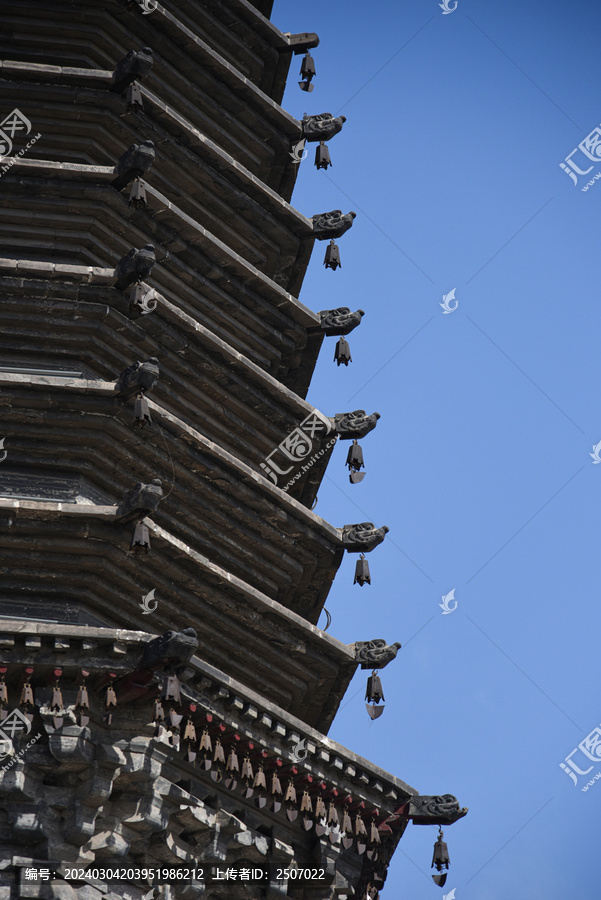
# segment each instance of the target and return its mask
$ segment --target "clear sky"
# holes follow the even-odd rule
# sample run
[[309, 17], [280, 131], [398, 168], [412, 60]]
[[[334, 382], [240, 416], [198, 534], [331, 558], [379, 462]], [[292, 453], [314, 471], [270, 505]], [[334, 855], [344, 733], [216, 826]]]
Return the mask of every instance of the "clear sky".
[[[294, 57], [284, 105], [292, 114], [331, 112], [348, 116], [343, 131], [329, 142], [333, 168], [317, 172], [310, 156], [302, 163], [293, 202], [306, 216], [338, 208], [358, 213], [352, 229], [339, 240], [342, 270], [323, 269], [324, 243], [317, 243], [300, 298], [312, 310], [344, 306], [366, 310], [362, 324], [349, 338], [354, 362], [338, 369], [332, 361], [335, 339], [326, 339], [308, 399], [326, 414], [361, 408], [382, 413], [377, 429], [362, 441], [368, 475], [360, 485], [350, 485], [344, 464], [348, 443], [336, 446], [315, 510], [334, 525], [368, 521], [391, 528], [385, 542], [369, 555], [373, 585], [352, 586], [356, 555], [347, 555], [328, 600], [332, 634], [345, 642], [380, 637], [404, 643], [398, 657], [382, 674], [387, 709], [378, 721], [370, 723], [363, 701], [366, 672], [356, 675], [329, 734], [426, 794], [453, 793], [471, 812], [445, 832], [451, 859], [450, 877], [442, 891], [429, 878], [436, 827], [409, 826], [392, 863], [382, 900], [434, 898], [455, 891], [455, 900], [599, 900], [598, 845], [601, 780], [581, 790], [601, 768], [601, 746], [591, 740], [589, 760], [580, 750], [571, 758], [585, 775], [575, 784], [559, 765], [601, 722], [599, 679], [600, 525], [601, 467], [589, 455], [601, 438], [599, 383], [601, 332], [599, 231], [601, 180], [581, 190], [601, 168], [595, 137], [570, 159], [589, 175], [570, 179], [559, 166], [600, 123], [598, 2], [459, 0], [454, 12], [444, 15], [436, 0], [373, 3], [276, 0], [272, 20], [283, 32], [317, 31], [315, 92], [307, 95], [297, 88], [300, 57]], [[444, 616], [438, 603], [453, 589], [457, 610]], [[458, 306], [445, 315], [439, 303], [453, 289]]]

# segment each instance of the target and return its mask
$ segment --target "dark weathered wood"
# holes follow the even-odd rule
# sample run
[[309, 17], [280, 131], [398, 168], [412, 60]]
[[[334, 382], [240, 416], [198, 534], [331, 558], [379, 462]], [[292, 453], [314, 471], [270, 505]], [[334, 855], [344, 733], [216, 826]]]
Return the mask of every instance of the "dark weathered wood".
[[[368, 435], [379, 414], [318, 412], [304, 401], [324, 334], [348, 334], [364, 312], [315, 313], [297, 299], [315, 239], [343, 234], [355, 215], [312, 220], [288, 205], [298, 170], [289, 150], [301, 137], [301, 123], [279, 106], [291, 57], [320, 42], [314, 33], [284, 35], [267, 20], [272, 0], [165, 0], [148, 3], [118, 0], [3, 0], [0, 60], [3, 106], [18, 109], [29, 135], [15, 134], [11, 158], [0, 171], [0, 436], [7, 456], [0, 461], [0, 682], [6, 683], [8, 716], [0, 725], [0, 852], [3, 890], [15, 897], [45, 897], [49, 886], [25, 881], [22, 867], [43, 865], [59, 871], [50, 891], [57, 896], [99, 900], [111, 887], [65, 885], [65, 863], [135, 867], [262, 864], [324, 868], [322, 885], [270, 884], [267, 900], [373, 896], [410, 818], [433, 812], [414, 801], [418, 792], [325, 736], [358, 664], [383, 667], [399, 648], [380, 640], [348, 646], [316, 627], [344, 551], [371, 550], [387, 531], [367, 524], [333, 527], [310, 510], [336, 440]], [[305, 471], [289, 487], [266, 465], [276, 451]], [[37, 739], [17, 758], [24, 739], [1, 732], [15, 709]], [[340, 132], [341, 119], [304, 121], [308, 139]], [[325, 800], [346, 831], [332, 831], [311, 806]], [[129, 203], [129, 184], [143, 173], [145, 202]], [[179, 884], [170, 888], [175, 900], [190, 900], [198, 890]], [[147, 406], [145, 427], [133, 418], [137, 393]], [[133, 896], [149, 886], [129, 883], [120, 888]], [[457, 812], [443, 797], [445, 822]], [[261, 887], [249, 887], [244, 897], [264, 896]], [[127, 88], [136, 88], [136, 104], [127, 101]], [[297, 428], [303, 443], [287, 442]]]

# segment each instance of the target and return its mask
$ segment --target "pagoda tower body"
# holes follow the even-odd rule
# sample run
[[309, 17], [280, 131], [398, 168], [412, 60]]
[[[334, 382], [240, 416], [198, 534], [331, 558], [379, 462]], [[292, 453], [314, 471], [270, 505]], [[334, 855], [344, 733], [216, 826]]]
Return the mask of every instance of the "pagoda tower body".
[[[280, 107], [291, 57], [318, 45], [316, 34], [285, 35], [270, 23], [271, 0], [135, 0], [3, 0], [0, 39], [0, 192], [2, 196], [0, 276], [0, 900], [28, 897], [98, 900], [107, 894], [142, 900], [155, 878], [139, 876], [140, 869], [194, 873], [160, 889], [167, 898], [375, 898], [385, 882], [387, 866], [408, 822], [448, 825], [465, 813], [452, 796], [428, 797], [326, 737], [356, 666], [377, 670], [396, 652], [379, 641], [344, 645], [316, 625], [344, 552], [370, 551], [386, 534], [369, 523], [333, 527], [311, 511], [334, 441], [362, 437], [377, 424], [374, 415], [319, 413], [303, 399], [325, 334], [346, 334], [361, 318], [346, 309], [314, 313], [297, 299], [319, 226], [289, 205], [297, 169], [291, 150], [303, 136], [303, 125]], [[239, 874], [268, 869], [267, 881]]]

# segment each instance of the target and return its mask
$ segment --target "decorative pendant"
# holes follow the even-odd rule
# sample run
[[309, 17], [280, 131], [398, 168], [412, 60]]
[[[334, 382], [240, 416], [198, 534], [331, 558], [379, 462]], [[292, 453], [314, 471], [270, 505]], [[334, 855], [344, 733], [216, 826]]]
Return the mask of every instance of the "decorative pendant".
[[271, 785], [271, 793], [273, 798], [272, 803], [272, 808], [274, 812], [278, 812], [281, 808], [282, 803], [278, 797], [281, 798], [283, 793], [280, 781], [278, 775], [274, 772], [272, 776]]
[[89, 697], [86, 683], [86, 679], [90, 673], [86, 670], [82, 668], [81, 672], [82, 678], [82, 682], [79, 687], [76, 703], [75, 710], [78, 716], [79, 724], [80, 728], [86, 726], [89, 722], [89, 715], [86, 714], [89, 712]]
[[367, 847], [367, 830], [363, 819], [360, 814], [357, 814], [355, 818], [355, 833], [357, 840], [357, 851], [359, 855], [362, 855], [365, 851]]
[[62, 669], [55, 669], [54, 674], [56, 681], [52, 693], [51, 708], [53, 712], [53, 723], [55, 728], [58, 729], [62, 727], [65, 717], [59, 714], [63, 711], [63, 700], [59, 682], [60, 677], [62, 674]]
[[297, 793], [292, 779], [289, 779], [284, 799], [284, 801], [287, 807], [286, 815], [290, 822], [295, 821], [298, 815], [297, 800]]
[[[111, 683], [107, 687], [105, 699], [105, 713], [103, 719], [104, 722], [109, 728], [112, 724], [113, 716], [110, 708], [117, 707], [117, 699], [115, 691]], [[110, 673], [110, 678], [115, 678], [116, 674]]]
[[170, 674], [165, 678], [162, 697], [166, 700], [171, 700], [178, 704], [181, 704], [181, 699], [180, 684], [179, 680], [175, 674]]
[[303, 828], [308, 831], [313, 827], [314, 821], [312, 813], [313, 813], [313, 806], [310, 794], [307, 790], [304, 789], [300, 805], [300, 810], [303, 815]]
[[0, 709], [8, 703], [8, 695], [7, 686], [5, 682], [5, 678], [7, 670], [6, 666], [5, 667], [0, 668]]
[[267, 790], [266, 779], [263, 766], [264, 765], [260, 764], [256, 774], [252, 785], [253, 789], [259, 791], [259, 793], [255, 800], [256, 806], [260, 809], [264, 808], [267, 802], [265, 794]]

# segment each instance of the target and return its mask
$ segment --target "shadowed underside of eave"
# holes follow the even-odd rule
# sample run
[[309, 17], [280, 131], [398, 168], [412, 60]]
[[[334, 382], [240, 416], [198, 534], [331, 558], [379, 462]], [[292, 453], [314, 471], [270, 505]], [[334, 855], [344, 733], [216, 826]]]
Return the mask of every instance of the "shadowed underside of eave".
[[[129, 50], [151, 46], [156, 56], [154, 70], [146, 77], [147, 85], [167, 102], [184, 113], [189, 103], [196, 108], [196, 118], [204, 119], [212, 136], [260, 178], [289, 200], [297, 172], [288, 155], [290, 139], [299, 136], [298, 123], [290, 116], [233, 63], [204, 41], [192, 21], [186, 25], [178, 19], [176, 5], [173, 13], [163, 8], [154, 15], [143, 16], [136, 10], [128, 10], [117, 2], [108, 9], [90, 8], [89, 4], [75, 3], [74, 7], [49, 0], [32, 0], [24, 17], [22, 5], [8, 1], [3, 9], [10, 37], [0, 42], [0, 57], [53, 65], [112, 71]], [[286, 49], [287, 38], [272, 27], [271, 32], [281, 44], [281, 52], [270, 48], [271, 62], [262, 85], [281, 97], [290, 50]], [[49, 37], [58, 28], [61, 34], [60, 43]]]
[[[0, 470], [0, 489], [4, 497], [52, 498], [55, 479], [87, 479], [92, 503], [115, 505], [136, 482], [148, 483], [161, 472], [165, 497], [152, 517], [183, 545], [211, 560], [312, 622], [317, 621], [343, 554], [339, 531], [202, 436], [153, 407], [153, 416], [162, 426], [151, 431], [132, 428], [120, 402], [76, 391], [67, 393], [38, 385], [36, 390], [5, 386], [0, 394], [3, 411], [3, 428], [10, 454]], [[133, 527], [114, 524], [123, 548], [128, 549]], [[79, 513], [77, 503], [65, 508], [69, 515]]]
[[[94, 378], [112, 381], [135, 360], [155, 357], [159, 360], [160, 378], [151, 397], [186, 424], [263, 475], [261, 465], [278, 444], [314, 409], [257, 370], [227, 352], [206, 332], [178, 330], [183, 321], [174, 314], [167, 322], [159, 316], [146, 316], [143, 328], [110, 307], [86, 300], [91, 297], [99, 299], [93, 289], [70, 285], [71, 300], [50, 299], [43, 283], [28, 284], [24, 293], [15, 286], [16, 279], [0, 279], [0, 366], [16, 370], [31, 367], [31, 376], [0, 375], [5, 407], [10, 405], [17, 390], [25, 391], [17, 405], [25, 408], [34, 400], [27, 395], [27, 385], [38, 392], [51, 383], [36, 378], [34, 370], [62, 366], [80, 372], [83, 380]], [[333, 449], [324, 445], [324, 452], [294, 484], [290, 494], [308, 506], [312, 504]], [[112, 404], [108, 409], [128, 424], [133, 423], [133, 403]], [[84, 383], [76, 379], [70, 386], [65, 382], [64, 389], [72, 392], [71, 407], [83, 404], [85, 397], [77, 388]], [[62, 400], [42, 400], [37, 396], [35, 402], [39, 408], [48, 410], [60, 407]], [[114, 302], [114, 296], [105, 289], [107, 300]], [[61, 391], [61, 378], [53, 383]]]
[[[311, 223], [253, 176], [234, 164], [234, 160], [207, 138], [204, 130], [194, 133], [192, 124], [188, 134], [182, 123], [153, 94], [145, 104], [145, 112], [126, 112], [121, 98], [110, 91], [86, 90], [74, 86], [12, 81], [2, 81], [2, 92], [7, 104], [13, 104], [31, 121], [42, 136], [24, 159], [17, 162], [10, 174], [29, 175], [34, 159], [73, 165], [114, 166], [121, 155], [133, 144], [151, 139], [156, 147], [156, 159], [144, 179], [157, 191], [292, 295], [298, 296], [313, 245]], [[68, 192], [68, 169], [61, 172], [49, 169], [35, 172], [49, 179], [49, 189], [58, 175], [60, 188]]]
[[[128, 552], [131, 527], [120, 526], [107, 515], [113, 507], [80, 507], [81, 512], [56, 505], [0, 500], [0, 607], [11, 602], [72, 604], [88, 610], [107, 625], [130, 628], [147, 627], [158, 631], [193, 626], [202, 637], [202, 657], [267, 695], [284, 708], [317, 727], [329, 726], [356, 667], [349, 649], [325, 636], [311, 625], [216, 564], [148, 519], [152, 550], [149, 556], [135, 557]], [[154, 588], [159, 605], [155, 615], [141, 616], [140, 600]]]
[[[0, 195], [6, 199], [0, 214], [3, 253], [11, 258], [64, 265], [81, 265], [112, 269], [131, 248], [154, 243], [157, 260], [145, 283], [163, 293], [173, 305], [198, 320], [226, 342], [303, 397], [308, 386], [323, 337], [315, 315], [195, 222], [150, 191], [148, 210], [135, 210], [127, 205], [127, 197], [120, 195], [109, 186], [45, 181], [31, 176], [20, 178], [7, 174], [0, 182]], [[116, 303], [127, 308], [128, 291], [114, 293]], [[100, 283], [112, 283], [109, 271]]]
[[[184, 697], [196, 694], [202, 705], [198, 713], [209, 712], [235, 730], [265, 747], [270, 757], [276, 756], [285, 762], [298, 765], [299, 774], [310, 773], [317, 782], [324, 780], [336, 787], [340, 800], [349, 791], [369, 809], [378, 807], [383, 818], [405, 800], [418, 794], [415, 789], [317, 731], [315, 727], [289, 711], [277, 706], [260, 690], [260, 686], [250, 687], [194, 654], [181, 674]], [[106, 661], [109, 657], [119, 680], [141, 667], [145, 645], [153, 638], [142, 631], [29, 622], [7, 619], [2, 636], [4, 651], [3, 658], [8, 665], [9, 691], [14, 691], [14, 681], [24, 662], [34, 664], [41, 676], [50, 676], [57, 663], [64, 667], [65, 680], [78, 679], [82, 666], [88, 663], [95, 676], [106, 673]], [[300, 762], [293, 752], [301, 737], [306, 741], [306, 755]], [[150, 685], [155, 696], [162, 673], [159, 669], [157, 678]], [[128, 705], [135, 718], [135, 700]]]

